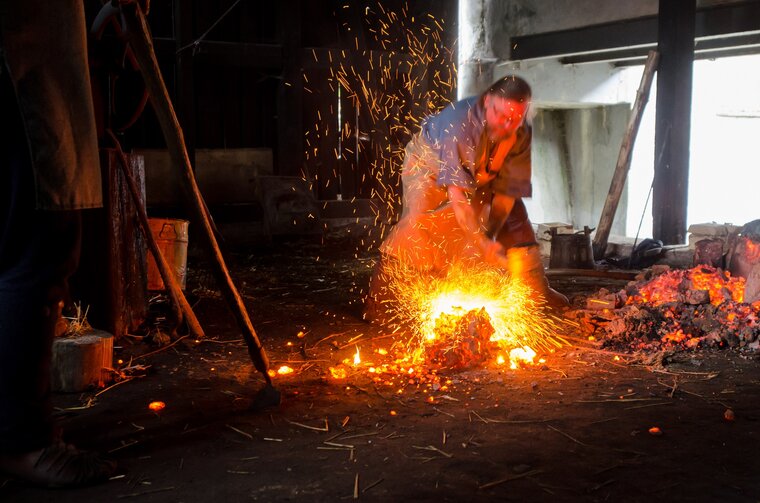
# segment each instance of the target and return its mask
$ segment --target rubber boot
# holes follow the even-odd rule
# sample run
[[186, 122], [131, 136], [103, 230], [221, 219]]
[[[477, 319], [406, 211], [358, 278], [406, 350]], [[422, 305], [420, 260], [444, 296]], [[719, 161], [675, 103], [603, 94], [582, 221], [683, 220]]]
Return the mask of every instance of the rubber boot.
[[507, 269], [511, 276], [520, 280], [531, 288], [545, 299], [547, 305], [552, 308], [557, 309], [568, 307], [570, 305], [566, 296], [551, 288], [546, 277], [542, 261], [540, 255], [539, 246], [536, 244], [520, 246], [509, 248], [506, 253], [507, 259]]

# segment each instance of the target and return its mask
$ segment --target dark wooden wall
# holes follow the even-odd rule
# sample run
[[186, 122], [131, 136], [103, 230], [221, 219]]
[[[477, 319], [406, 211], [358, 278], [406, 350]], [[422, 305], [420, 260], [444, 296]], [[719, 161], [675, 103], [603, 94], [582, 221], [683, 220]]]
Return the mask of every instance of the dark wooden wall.
[[[394, 164], [415, 126], [415, 120], [453, 100], [457, 2], [453, 0], [390, 1], [360, 0], [280, 0], [276, 2], [177, 0], [170, 2], [153, 2], [148, 16], [161, 69], [181, 122], [190, 153], [199, 148], [269, 147], [274, 152], [274, 174], [286, 176], [304, 176], [313, 181], [313, 190], [320, 199], [384, 196], [397, 191], [398, 179]], [[149, 107], [122, 136], [127, 148], [163, 148], [162, 133]], [[95, 0], [88, 4], [88, 12], [94, 16], [102, 2]], [[338, 124], [338, 86], [341, 90], [342, 126]]]

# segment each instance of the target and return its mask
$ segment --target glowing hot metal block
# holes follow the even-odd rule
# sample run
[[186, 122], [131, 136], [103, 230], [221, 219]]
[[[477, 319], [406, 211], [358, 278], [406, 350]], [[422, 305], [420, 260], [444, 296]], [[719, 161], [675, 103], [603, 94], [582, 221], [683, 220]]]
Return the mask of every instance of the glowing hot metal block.
[[452, 265], [445, 275], [433, 277], [401, 269], [395, 272], [391, 287], [399, 301], [401, 312], [396, 314], [400, 326], [412, 326], [413, 334], [406, 350], [413, 361], [450, 369], [461, 369], [497, 362], [516, 348], [527, 351], [536, 348], [547, 349], [561, 345], [555, 337], [557, 326], [554, 319], [545, 314], [530, 288], [518, 281], [514, 281], [500, 270], [468, 263]]

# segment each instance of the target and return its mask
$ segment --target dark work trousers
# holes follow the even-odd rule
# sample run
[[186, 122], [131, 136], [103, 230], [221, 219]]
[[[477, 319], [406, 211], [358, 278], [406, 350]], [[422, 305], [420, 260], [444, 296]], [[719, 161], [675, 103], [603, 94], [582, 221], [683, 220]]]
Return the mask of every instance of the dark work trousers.
[[68, 279], [77, 266], [80, 252], [81, 218], [79, 211], [36, 211], [34, 180], [26, 137], [11, 84], [0, 65], [0, 182], [0, 453], [19, 453], [40, 448], [50, 443], [54, 436], [50, 397], [50, 373], [53, 335], [62, 302], [68, 295]]
[[519, 246], [533, 245], [537, 244], [536, 237], [528, 217], [526, 209], [522, 199], [517, 199], [510, 213], [506, 222], [496, 237], [496, 240], [506, 249]]

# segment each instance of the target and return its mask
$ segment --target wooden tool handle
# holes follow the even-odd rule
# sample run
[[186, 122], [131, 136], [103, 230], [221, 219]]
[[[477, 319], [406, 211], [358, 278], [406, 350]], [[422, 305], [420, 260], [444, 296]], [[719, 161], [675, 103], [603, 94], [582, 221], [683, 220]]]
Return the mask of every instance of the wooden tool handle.
[[139, 4], [135, 2], [121, 4], [127, 30], [125, 34], [134, 54], [148, 90], [151, 103], [164, 135], [172, 163], [180, 169], [183, 186], [194, 220], [201, 228], [201, 233], [212, 259], [212, 268], [223, 295], [231, 309], [241, 331], [254, 365], [264, 376], [268, 384], [272, 381], [268, 374], [269, 363], [267, 356], [251, 322], [243, 302], [232, 280], [214, 234], [207, 208], [196, 182], [185, 144], [183, 133], [172, 104], [157, 62], [148, 26]]

